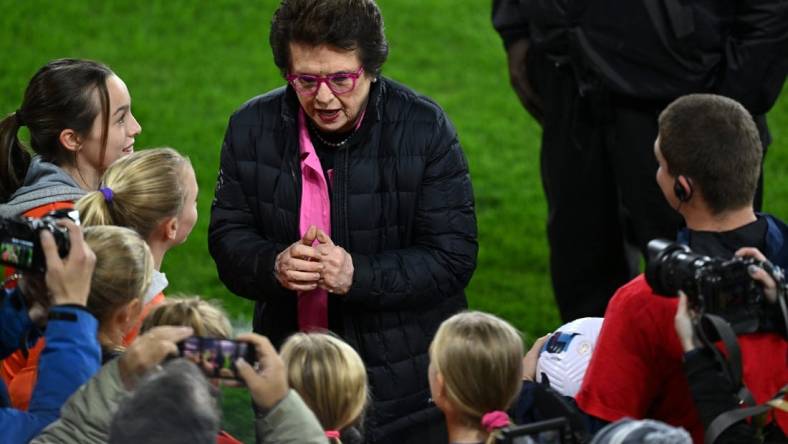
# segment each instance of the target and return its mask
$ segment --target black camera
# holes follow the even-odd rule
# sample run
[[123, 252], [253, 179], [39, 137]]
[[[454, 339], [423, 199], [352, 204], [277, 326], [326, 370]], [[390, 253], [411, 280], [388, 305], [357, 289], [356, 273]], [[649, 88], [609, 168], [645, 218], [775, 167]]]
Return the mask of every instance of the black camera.
[[60, 257], [67, 257], [70, 247], [67, 228], [55, 224], [58, 219], [69, 218], [79, 225], [79, 216], [77, 210], [56, 210], [40, 218], [29, 218], [23, 217], [11, 219], [0, 218], [0, 264], [13, 267], [21, 271], [45, 271], [46, 263], [40, 242], [40, 231], [47, 230], [51, 232], [55, 240]]
[[762, 285], [751, 276], [748, 270], [749, 266], [756, 265], [766, 270], [776, 281], [779, 291], [780, 297], [784, 297], [786, 288], [782, 270], [769, 264], [747, 257], [735, 257], [731, 259], [714, 258], [693, 253], [688, 246], [660, 239], [649, 241], [648, 248], [649, 260], [645, 274], [648, 283], [657, 295], [675, 297], [680, 289], [687, 295], [689, 306], [698, 313], [708, 313], [717, 315], [726, 320], [737, 334], [750, 333], [757, 331], [781, 331], [785, 328], [777, 306], [767, 305]]

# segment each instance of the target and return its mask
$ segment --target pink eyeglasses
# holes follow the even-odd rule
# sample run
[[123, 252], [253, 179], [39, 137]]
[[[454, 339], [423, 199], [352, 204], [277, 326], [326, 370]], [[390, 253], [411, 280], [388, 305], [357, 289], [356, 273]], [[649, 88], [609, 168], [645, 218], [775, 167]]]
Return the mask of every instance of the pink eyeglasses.
[[287, 81], [295, 88], [298, 93], [302, 95], [313, 96], [317, 94], [321, 83], [325, 83], [335, 95], [342, 95], [350, 92], [355, 88], [357, 79], [361, 76], [364, 70], [362, 65], [357, 71], [350, 73], [342, 72], [321, 76], [309, 74], [290, 74], [286, 76]]

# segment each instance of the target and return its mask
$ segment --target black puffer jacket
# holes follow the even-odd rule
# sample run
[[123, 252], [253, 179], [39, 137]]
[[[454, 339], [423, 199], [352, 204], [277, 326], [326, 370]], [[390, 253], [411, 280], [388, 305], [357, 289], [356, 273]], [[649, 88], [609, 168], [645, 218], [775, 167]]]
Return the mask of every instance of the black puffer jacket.
[[[330, 296], [330, 326], [358, 351], [367, 366], [374, 402], [367, 424], [369, 437], [391, 436], [439, 414], [430, 406], [427, 376], [429, 343], [441, 321], [467, 306], [464, 291], [474, 271], [478, 249], [473, 195], [467, 164], [452, 125], [437, 104], [390, 80], [383, 78], [373, 84], [364, 121], [347, 148], [336, 151], [331, 203], [332, 240], [351, 254], [355, 270], [350, 292], [344, 296]], [[223, 282], [236, 294], [256, 301], [254, 330], [269, 337], [276, 346], [297, 329], [296, 294], [281, 287], [272, 274], [276, 255], [299, 238], [298, 228], [301, 187], [297, 119], [299, 104], [293, 91], [288, 86], [251, 100], [231, 117], [224, 142], [209, 232], [209, 247]]]

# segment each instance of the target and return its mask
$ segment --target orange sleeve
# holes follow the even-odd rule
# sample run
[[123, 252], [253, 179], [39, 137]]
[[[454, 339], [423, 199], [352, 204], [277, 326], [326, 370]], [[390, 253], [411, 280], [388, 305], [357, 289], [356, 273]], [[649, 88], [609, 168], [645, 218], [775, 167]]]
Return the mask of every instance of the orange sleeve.
[[26, 358], [20, 349], [3, 361], [2, 370], [2, 377], [7, 386], [12, 408], [27, 411], [37, 379], [38, 364], [41, 353], [45, 345], [45, 339], [41, 338], [37, 342], [34, 347], [29, 350]]

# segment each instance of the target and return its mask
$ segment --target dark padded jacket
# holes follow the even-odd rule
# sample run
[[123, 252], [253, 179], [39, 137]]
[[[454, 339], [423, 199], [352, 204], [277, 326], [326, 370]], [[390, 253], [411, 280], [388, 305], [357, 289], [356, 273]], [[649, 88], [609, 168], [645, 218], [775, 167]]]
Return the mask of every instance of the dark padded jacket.
[[[466, 160], [453, 127], [437, 104], [386, 78], [373, 83], [364, 121], [347, 148], [336, 151], [331, 199], [332, 240], [350, 252], [355, 270], [350, 292], [343, 296], [330, 296], [329, 309], [330, 327], [359, 352], [367, 367], [374, 403], [368, 422], [372, 437], [391, 436], [439, 414], [430, 404], [427, 377], [429, 343], [441, 321], [467, 306], [464, 290], [475, 268], [478, 248], [473, 194]], [[250, 100], [231, 117], [224, 141], [209, 230], [209, 247], [222, 281], [233, 293], [255, 301], [254, 330], [269, 337], [276, 346], [297, 329], [296, 294], [280, 286], [272, 273], [276, 255], [298, 239], [299, 211], [301, 191], [297, 115], [300, 106], [293, 90], [288, 86]]]
[[507, 46], [519, 39], [529, 38], [534, 46], [568, 61], [574, 69], [581, 91], [592, 87], [597, 79], [601, 80], [612, 92], [634, 98], [668, 102], [684, 94], [703, 92], [714, 93], [730, 97], [740, 102], [754, 115], [763, 114], [771, 108], [779, 95], [788, 69], [788, 2], [780, 0], [604, 0], [493, 0], [493, 23]]

